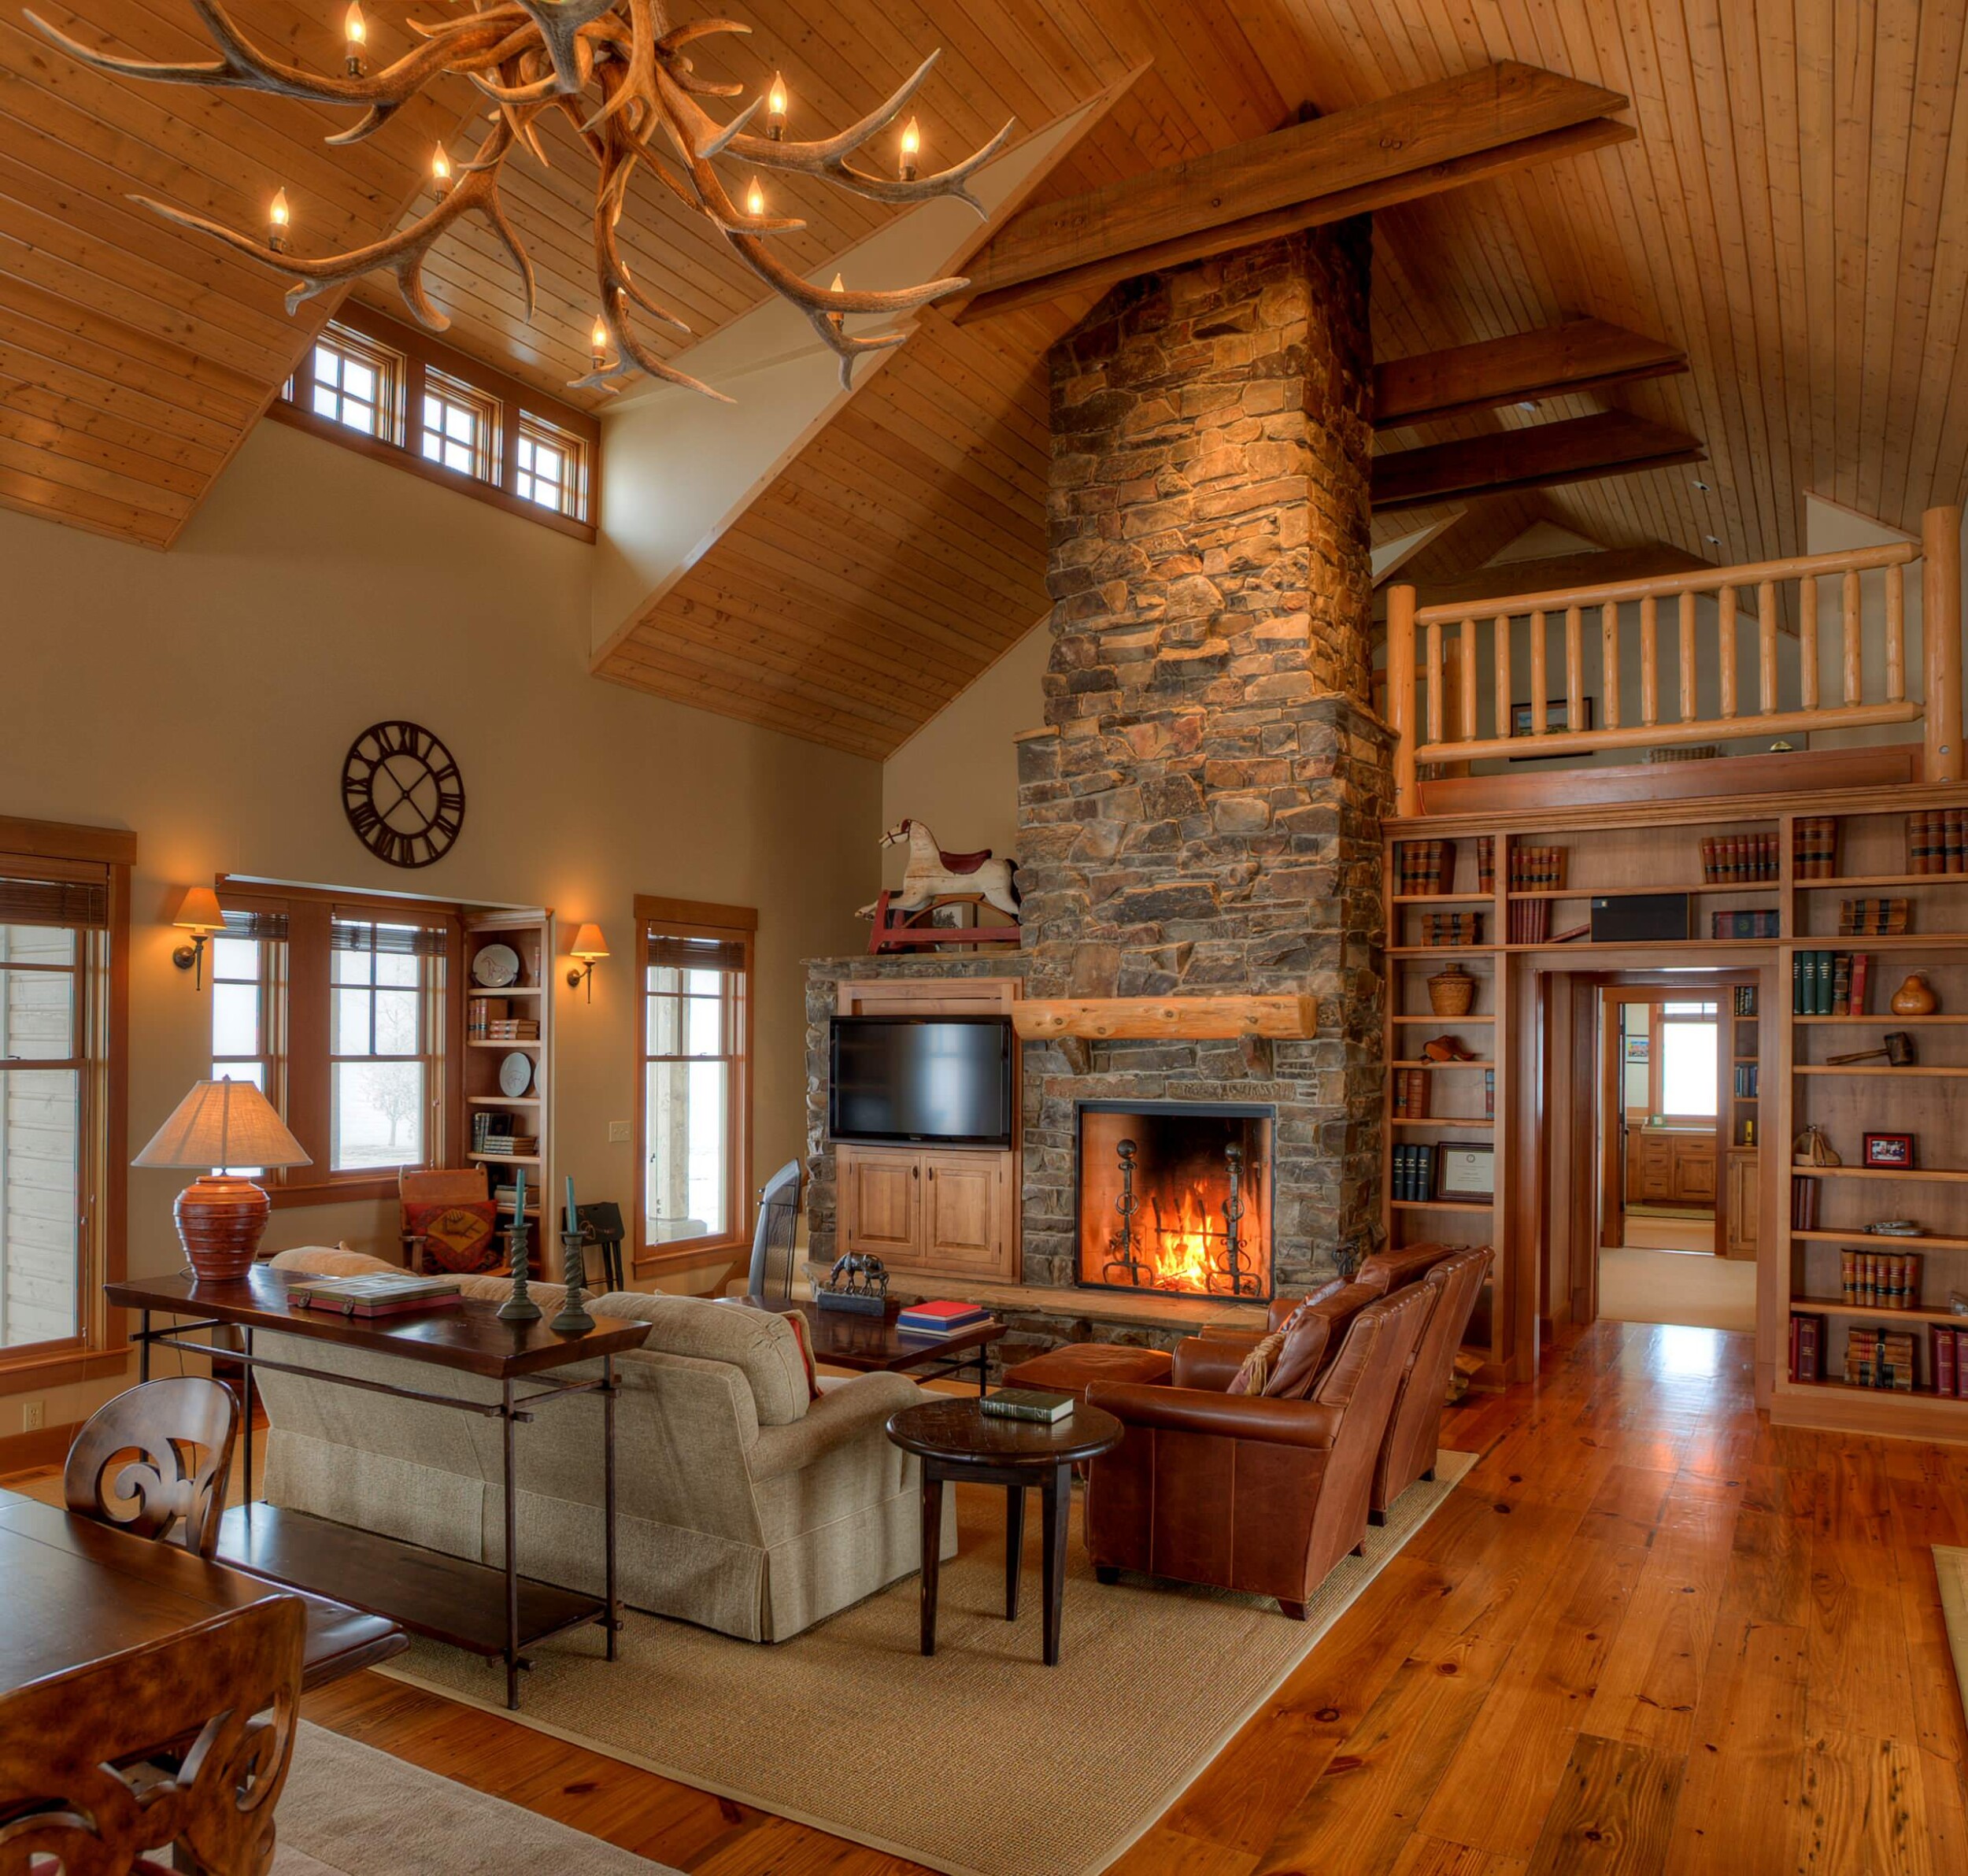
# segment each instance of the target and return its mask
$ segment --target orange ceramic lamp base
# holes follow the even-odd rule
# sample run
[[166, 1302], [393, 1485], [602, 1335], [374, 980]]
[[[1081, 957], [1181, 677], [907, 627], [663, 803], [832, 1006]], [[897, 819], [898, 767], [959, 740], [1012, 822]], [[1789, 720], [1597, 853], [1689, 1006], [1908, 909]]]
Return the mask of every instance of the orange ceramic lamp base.
[[181, 1244], [199, 1281], [230, 1282], [243, 1278], [252, 1266], [270, 1216], [271, 1201], [264, 1189], [243, 1177], [214, 1174], [200, 1178], [179, 1193], [174, 1209]]

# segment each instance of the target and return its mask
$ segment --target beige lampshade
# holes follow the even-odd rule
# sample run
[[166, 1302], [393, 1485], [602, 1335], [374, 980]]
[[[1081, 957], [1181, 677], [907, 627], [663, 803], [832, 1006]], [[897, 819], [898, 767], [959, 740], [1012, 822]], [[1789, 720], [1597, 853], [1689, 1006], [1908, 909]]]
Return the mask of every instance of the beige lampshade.
[[225, 1079], [198, 1081], [131, 1164], [139, 1167], [212, 1168], [235, 1165], [285, 1167], [312, 1164], [311, 1160], [257, 1088], [250, 1082]]
[[178, 909], [172, 922], [176, 927], [209, 932], [222, 930], [224, 922], [223, 912], [212, 887], [195, 886], [186, 888]]
[[569, 953], [575, 958], [585, 960], [605, 959], [610, 955], [609, 946], [599, 926], [591, 923], [583, 923], [579, 927]]

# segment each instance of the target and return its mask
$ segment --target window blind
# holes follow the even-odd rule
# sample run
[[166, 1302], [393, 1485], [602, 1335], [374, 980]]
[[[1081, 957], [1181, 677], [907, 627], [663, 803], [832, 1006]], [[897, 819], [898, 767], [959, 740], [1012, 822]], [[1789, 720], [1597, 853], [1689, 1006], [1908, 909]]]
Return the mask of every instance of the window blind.
[[372, 953], [393, 955], [442, 956], [447, 948], [449, 924], [417, 923], [414, 916], [403, 919], [355, 918], [338, 909], [331, 918], [330, 947], [333, 951]]
[[284, 943], [289, 936], [289, 919], [286, 912], [230, 908], [224, 909], [223, 936], [230, 938]]
[[96, 930], [107, 929], [109, 921], [109, 893], [107, 882], [43, 879], [0, 875], [0, 924], [64, 927]]
[[646, 935], [646, 962], [648, 967], [741, 973], [745, 967], [745, 947], [741, 941], [706, 937], [686, 937], [664, 934], [652, 929]]

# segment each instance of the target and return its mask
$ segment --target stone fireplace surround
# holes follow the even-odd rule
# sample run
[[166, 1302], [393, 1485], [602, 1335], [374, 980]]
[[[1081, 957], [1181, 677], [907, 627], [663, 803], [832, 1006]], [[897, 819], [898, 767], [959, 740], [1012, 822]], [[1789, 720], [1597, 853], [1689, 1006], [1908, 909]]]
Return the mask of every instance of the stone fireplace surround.
[[879, 979], [1015, 978], [1026, 997], [1106, 998], [1309, 992], [1320, 1005], [1316, 1035], [1274, 1042], [1256, 1073], [1237, 1041], [1107, 1039], [1082, 1053], [1027, 1041], [1021, 1052], [1020, 1285], [986, 1297], [1012, 1321], [1008, 1360], [1038, 1342], [1098, 1337], [1167, 1344], [1212, 1321], [1251, 1322], [1257, 1304], [1075, 1289], [1075, 1104], [1087, 1101], [1254, 1103], [1274, 1111], [1274, 1257], [1277, 1293], [1311, 1288], [1378, 1219], [1380, 1170], [1380, 819], [1389, 805], [1389, 734], [1367, 709], [1368, 231], [1364, 221], [1309, 231], [1115, 288], [1052, 353], [1053, 457], [1048, 531], [1053, 649], [1045, 683], [1045, 727], [1019, 738], [1019, 844], [1025, 938], [1019, 952], [815, 960], [808, 968], [810, 1235], [814, 1257], [834, 1254], [836, 1192], [825, 1130], [827, 1027], [844, 982]]

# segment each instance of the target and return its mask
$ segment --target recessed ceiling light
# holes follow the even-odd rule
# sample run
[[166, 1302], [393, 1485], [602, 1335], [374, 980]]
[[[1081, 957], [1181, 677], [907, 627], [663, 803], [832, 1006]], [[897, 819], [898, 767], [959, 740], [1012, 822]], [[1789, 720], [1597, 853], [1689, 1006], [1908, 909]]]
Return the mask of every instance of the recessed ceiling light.
[[1704, 539], [1708, 544], [1718, 546], [1722, 544], [1721, 538], [1711, 534], [1704, 535]]
[[1691, 483], [1691, 487], [1698, 492], [1709, 492], [1711, 487], [1707, 482], [1695, 479]]
[[1538, 409], [1538, 404], [1535, 400], [1526, 399], [1519, 401], [1517, 407], [1522, 412], [1534, 413]]

